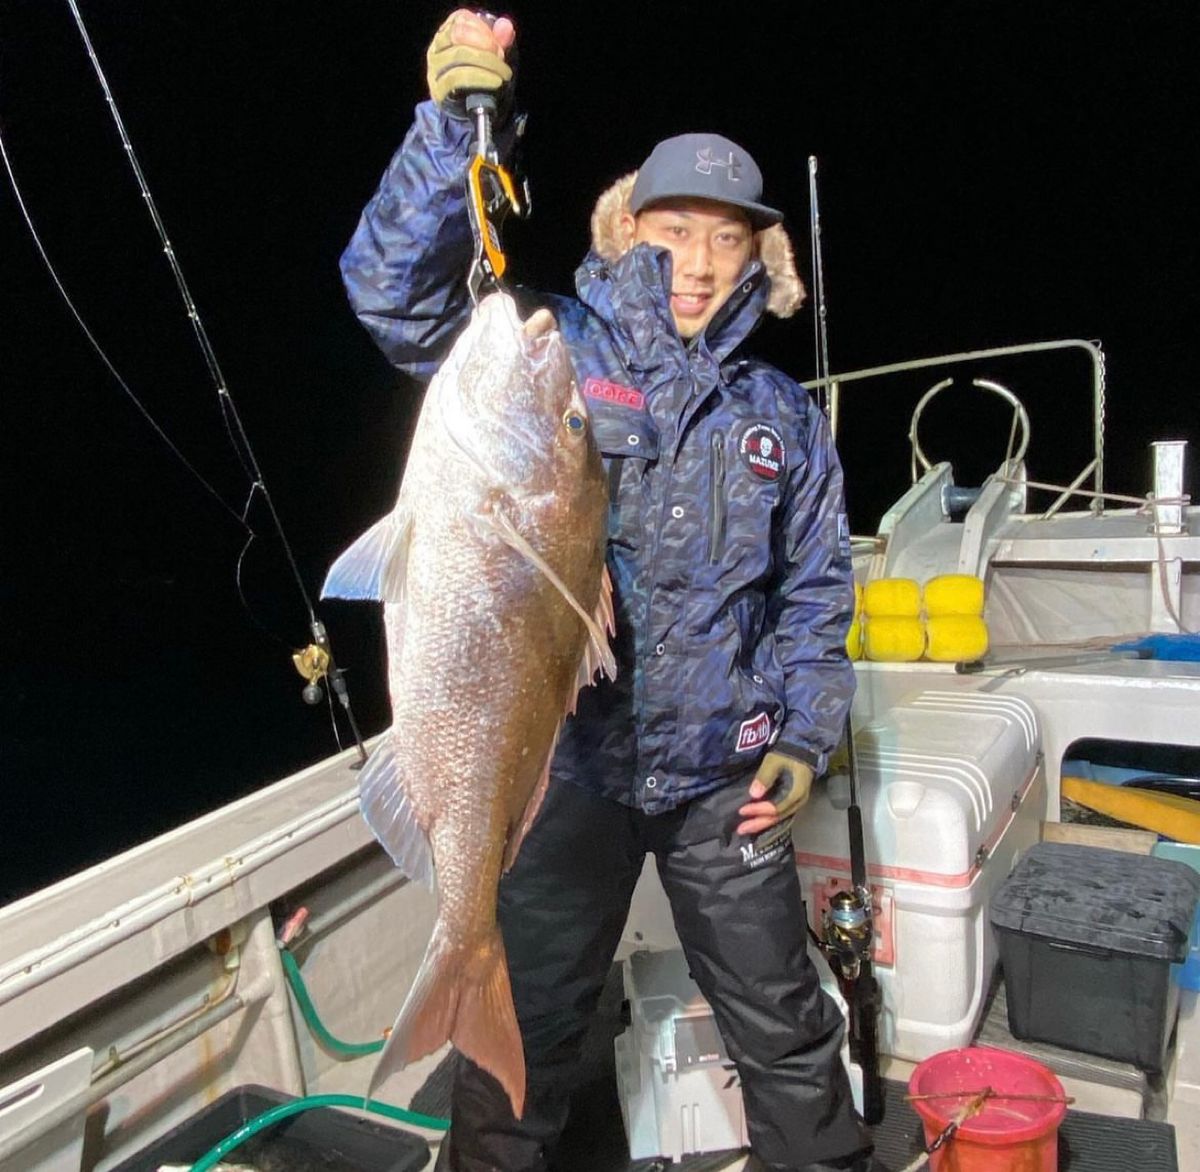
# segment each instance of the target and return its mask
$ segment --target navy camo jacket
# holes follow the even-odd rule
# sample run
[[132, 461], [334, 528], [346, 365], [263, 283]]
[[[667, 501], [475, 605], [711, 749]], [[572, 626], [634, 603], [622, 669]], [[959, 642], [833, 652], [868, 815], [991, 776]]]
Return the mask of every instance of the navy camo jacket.
[[[840, 470], [825, 419], [802, 386], [740, 348], [764, 311], [770, 282], [757, 260], [700, 337], [685, 345], [674, 328], [669, 309], [670, 253], [640, 244], [611, 264], [590, 253], [576, 274], [578, 298], [538, 297], [553, 310], [568, 345], [609, 476], [611, 504], [608, 555], [616, 602], [618, 679], [584, 689], [556, 753], [552, 773], [650, 813], [662, 812], [731, 781], [746, 781], [769, 745], [807, 761], [820, 773], [840, 736], [854, 688], [854, 674], [844, 648], [854, 602]], [[463, 188], [472, 128], [427, 102], [365, 211], [342, 260], [342, 273], [355, 312], [393, 363], [421, 379], [431, 378], [470, 310], [465, 282], [472, 246]]]

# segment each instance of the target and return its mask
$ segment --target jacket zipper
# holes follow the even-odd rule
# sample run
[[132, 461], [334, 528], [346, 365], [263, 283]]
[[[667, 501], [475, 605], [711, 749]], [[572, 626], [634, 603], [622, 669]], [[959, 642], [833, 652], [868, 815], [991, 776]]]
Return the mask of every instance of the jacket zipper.
[[709, 560], [712, 565], [718, 561], [723, 550], [726, 513], [725, 491], [725, 433], [719, 430], [713, 433], [710, 443], [710, 467], [711, 477], [709, 526], [710, 534]]

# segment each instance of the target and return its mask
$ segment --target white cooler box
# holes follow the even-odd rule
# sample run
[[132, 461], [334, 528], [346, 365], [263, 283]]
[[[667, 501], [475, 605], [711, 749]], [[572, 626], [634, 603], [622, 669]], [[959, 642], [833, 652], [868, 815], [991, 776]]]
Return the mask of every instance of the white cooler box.
[[[615, 1039], [617, 1085], [632, 1160], [666, 1157], [677, 1161], [690, 1154], [732, 1150], [748, 1146], [740, 1083], [726, 1051], [709, 1006], [690, 977], [683, 951], [634, 951], [624, 966], [625, 988], [631, 1011], [631, 1026]], [[846, 1006], [826, 962], [816, 949], [809, 949], [824, 987], [845, 1014]], [[860, 1067], [850, 1064], [847, 1042], [841, 1054], [850, 1076], [855, 1105], [862, 1110], [862, 1077]]]
[[[983, 693], [926, 691], [855, 730], [866, 856], [875, 912], [874, 968], [882, 990], [880, 1052], [913, 1061], [971, 1043], [999, 956], [988, 916], [989, 900], [1024, 850], [1037, 842], [1047, 799], [1034, 709], [1020, 698]], [[811, 925], [819, 934], [831, 894], [850, 883], [847, 822], [848, 778], [836, 773], [817, 784], [793, 826], [796, 857]]]

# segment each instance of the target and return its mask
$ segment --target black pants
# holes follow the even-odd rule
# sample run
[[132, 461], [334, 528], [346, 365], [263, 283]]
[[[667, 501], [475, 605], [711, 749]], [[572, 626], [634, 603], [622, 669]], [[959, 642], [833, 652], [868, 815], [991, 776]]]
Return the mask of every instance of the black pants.
[[746, 858], [747, 840], [736, 835], [737, 808], [746, 801], [746, 785], [733, 785], [665, 815], [648, 816], [564, 782], [555, 782], [512, 870], [500, 883], [499, 915], [526, 1054], [528, 1088], [523, 1119], [514, 1118], [506, 1095], [492, 1077], [464, 1058], [454, 1087], [451, 1130], [438, 1166], [456, 1172], [545, 1172], [546, 1151], [565, 1126], [574, 1066], [625, 924], [633, 890], [648, 851], [653, 852], [693, 978], [709, 1003], [741, 1082], [752, 1150], [770, 1168], [802, 1170], [870, 1149], [853, 1108], [849, 1085], [839, 1054], [845, 1025], [835, 1003], [821, 989], [807, 950], [803, 904], [788, 835], [768, 850], [771, 832], [759, 837], [758, 853]]

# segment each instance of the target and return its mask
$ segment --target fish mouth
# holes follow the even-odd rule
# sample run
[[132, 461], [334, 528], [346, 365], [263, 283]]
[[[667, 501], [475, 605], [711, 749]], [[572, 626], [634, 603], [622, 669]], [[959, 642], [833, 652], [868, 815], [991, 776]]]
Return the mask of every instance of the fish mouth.
[[557, 327], [557, 323], [551, 311], [544, 307], [536, 310], [520, 327], [520, 340], [524, 356], [536, 373], [551, 362], [556, 360], [563, 345], [562, 335]]
[[531, 315], [521, 326], [521, 333], [528, 343], [533, 344], [546, 340], [552, 334], [556, 332], [556, 323], [552, 313], [548, 308], [543, 307], [534, 311]]

